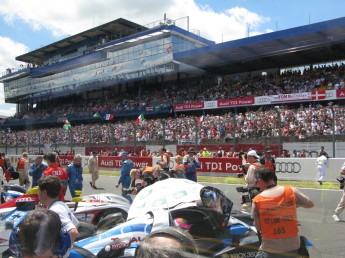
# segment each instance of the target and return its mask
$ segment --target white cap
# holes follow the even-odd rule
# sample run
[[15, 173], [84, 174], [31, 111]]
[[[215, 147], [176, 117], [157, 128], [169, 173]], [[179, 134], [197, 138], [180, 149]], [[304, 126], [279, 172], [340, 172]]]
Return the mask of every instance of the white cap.
[[252, 156], [256, 158], [260, 158], [257, 154], [255, 150], [250, 150], [247, 154], [247, 156]]

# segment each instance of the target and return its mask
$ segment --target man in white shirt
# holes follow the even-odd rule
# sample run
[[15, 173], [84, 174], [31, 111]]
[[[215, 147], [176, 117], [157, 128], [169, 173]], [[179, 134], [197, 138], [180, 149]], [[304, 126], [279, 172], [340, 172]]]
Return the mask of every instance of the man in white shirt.
[[56, 212], [59, 216], [62, 224], [62, 228], [69, 232], [73, 244], [78, 234], [77, 228], [79, 223], [68, 207], [63, 202], [59, 201], [59, 196], [61, 188], [61, 183], [59, 179], [55, 176], [47, 176], [40, 179], [38, 183], [39, 189], [38, 193], [39, 197], [41, 203], [45, 204], [48, 209]]
[[317, 169], [319, 174], [319, 178], [318, 181], [321, 186], [323, 184], [324, 178], [326, 174], [326, 165], [328, 161], [327, 157], [322, 153], [321, 153], [317, 159], [316, 161], [317, 165]]

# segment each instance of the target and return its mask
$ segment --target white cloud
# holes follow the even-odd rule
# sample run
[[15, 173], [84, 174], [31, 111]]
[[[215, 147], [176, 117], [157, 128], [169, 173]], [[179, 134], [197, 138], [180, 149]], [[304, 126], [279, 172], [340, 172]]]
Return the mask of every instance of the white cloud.
[[[18, 68], [20, 64], [20, 62], [15, 61], [14, 57], [22, 54], [28, 51], [28, 47], [21, 43], [16, 42], [11, 39], [7, 37], [4, 37], [0, 35], [0, 73], [3, 73], [8, 68]], [[9, 116], [14, 115], [15, 111], [15, 105], [11, 104], [2, 104], [4, 105], [0, 105], [0, 115]], [[4, 90], [3, 85], [4, 84], [0, 83], [0, 103], [4, 103]]]
[[13, 116], [16, 112], [16, 105], [10, 104], [4, 104], [0, 105], [0, 115], [3, 116], [10, 117], [8, 116]]
[[[221, 12], [216, 12], [209, 6], [205, 5], [201, 6], [196, 4], [194, 0], [133, 0], [129, 1], [117, 0], [95, 0], [91, 1], [87, 0], [47, 0], [43, 1], [39, 0], [1, 0], [0, 10], [0, 14], [10, 26], [15, 26], [17, 20], [27, 23], [34, 30], [46, 29], [52, 32], [54, 36], [72, 35], [121, 17], [137, 23], [143, 25], [163, 19], [163, 14], [166, 13], [168, 18], [176, 19], [189, 16], [190, 24], [190, 29], [196, 29], [200, 31], [200, 35], [208, 39], [218, 42], [246, 37], [249, 26], [250, 35], [257, 35], [265, 32], [260, 31], [260, 26], [268, 22], [269, 18], [264, 17], [258, 14], [241, 7], [233, 7]], [[7, 67], [18, 67], [18, 63], [15, 63], [15, 57], [27, 52], [27, 47], [23, 44], [14, 41], [6, 37], [0, 36], [0, 71], [4, 71]], [[187, 28], [187, 19], [181, 19], [175, 24], [185, 29]], [[4, 103], [3, 96], [3, 86], [0, 84], [0, 103]]]
[[[194, 0], [146, 0], [148, 1], [136, 0], [127, 1], [119, 0], [96, 0], [92, 1], [86, 0], [62, 0], [58, 1], [54, 0], [32, 0], [28, 1], [16, 0], [2, 0], [0, 7], [0, 13], [9, 24], [15, 24], [15, 20], [19, 19], [29, 24], [33, 29], [38, 30], [42, 28], [50, 30], [53, 34], [58, 36], [65, 35], [72, 35], [92, 27], [121, 17], [143, 25], [162, 19], [165, 12], [169, 18], [175, 19], [187, 16], [190, 16], [190, 29], [194, 28], [200, 30], [202, 36], [218, 42], [220, 42], [223, 34], [224, 40], [228, 40], [245, 37], [247, 36], [247, 28], [258, 33], [262, 33], [258, 30], [259, 26], [269, 21], [269, 19], [241, 7], [235, 7], [219, 12], [214, 11], [211, 7], [205, 5], [201, 6], [197, 5]], [[185, 20], [180, 22], [186, 29], [186, 25]]]

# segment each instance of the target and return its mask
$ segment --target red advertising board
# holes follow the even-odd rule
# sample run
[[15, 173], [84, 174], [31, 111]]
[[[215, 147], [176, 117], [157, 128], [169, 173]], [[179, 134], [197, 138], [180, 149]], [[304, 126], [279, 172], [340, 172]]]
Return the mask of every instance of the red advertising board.
[[194, 110], [203, 109], [204, 107], [204, 102], [194, 102], [190, 103], [186, 103], [178, 104], [174, 104], [174, 111], [183, 111]]
[[64, 167], [67, 166], [71, 163], [72, 163], [74, 156], [60, 155], [59, 154], [60, 165]]
[[255, 101], [254, 97], [247, 97], [245, 98], [238, 98], [223, 100], [218, 100], [218, 108], [227, 107], [241, 106], [252, 105], [256, 102]]
[[336, 90], [336, 97], [339, 98], [345, 98], [345, 89], [340, 89]]
[[[120, 157], [99, 157], [98, 160], [99, 167], [104, 168], [121, 168], [122, 164], [122, 158]], [[131, 157], [130, 157], [134, 164], [134, 168], [142, 168], [148, 166], [152, 166], [152, 158]]]
[[227, 173], [241, 173], [243, 168], [239, 167], [242, 165], [242, 160], [238, 158], [199, 158], [199, 160], [201, 167], [198, 171], [202, 172], [206, 172]]

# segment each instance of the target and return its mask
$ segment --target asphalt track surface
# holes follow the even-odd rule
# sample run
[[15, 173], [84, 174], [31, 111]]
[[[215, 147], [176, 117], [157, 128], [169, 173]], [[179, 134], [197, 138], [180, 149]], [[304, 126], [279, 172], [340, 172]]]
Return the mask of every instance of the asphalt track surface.
[[[301, 191], [312, 199], [316, 206], [311, 209], [298, 208], [298, 218], [300, 227], [300, 233], [308, 238], [314, 245], [320, 254], [318, 257], [328, 258], [345, 257], [345, 212], [341, 215], [343, 215], [344, 220], [340, 222], [334, 222], [332, 216], [337, 205], [342, 195], [342, 190], [337, 191], [329, 190], [307, 189], [301, 189]], [[84, 184], [83, 195], [108, 192], [110, 193], [121, 194], [120, 188], [116, 189], [115, 186], [118, 181], [118, 177], [104, 176], [100, 176], [100, 177], [96, 184], [98, 188], [102, 188], [105, 190], [95, 190], [91, 188], [89, 183], [90, 179], [90, 174], [84, 174]], [[213, 186], [223, 191], [234, 203], [234, 209], [239, 210], [241, 206], [239, 198], [240, 196], [235, 189], [236, 185], [216, 184], [205, 183], [205, 185]], [[68, 191], [66, 198], [70, 198], [70, 194]]]

